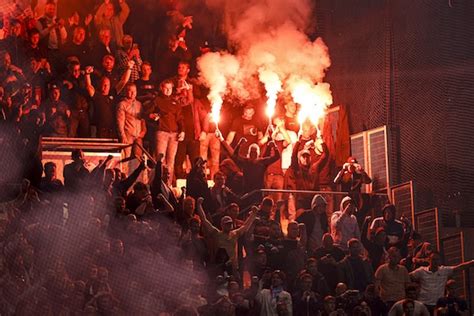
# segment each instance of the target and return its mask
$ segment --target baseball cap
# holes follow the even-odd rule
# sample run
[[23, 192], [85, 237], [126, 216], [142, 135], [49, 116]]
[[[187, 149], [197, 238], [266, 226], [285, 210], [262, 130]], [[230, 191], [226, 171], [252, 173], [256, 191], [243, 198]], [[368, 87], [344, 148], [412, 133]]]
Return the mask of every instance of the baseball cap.
[[221, 221], [221, 225], [229, 223], [233, 223], [233, 221], [231, 217], [229, 216], [225, 216], [223, 217], [222, 217]]
[[299, 158], [306, 154], [309, 155], [310, 155], [310, 151], [307, 149], [302, 149], [304, 150], [300, 150], [298, 153], [298, 158]]
[[351, 156], [349, 158], [348, 156], [347, 163], [358, 163], [356, 158], [355, 158]]

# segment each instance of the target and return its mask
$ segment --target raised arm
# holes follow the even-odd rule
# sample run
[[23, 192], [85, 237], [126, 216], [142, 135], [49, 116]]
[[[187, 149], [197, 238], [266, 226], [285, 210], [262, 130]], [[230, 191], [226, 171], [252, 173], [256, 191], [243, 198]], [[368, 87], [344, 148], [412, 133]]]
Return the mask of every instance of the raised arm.
[[163, 193], [161, 191], [162, 171], [162, 160], [164, 156], [163, 153], [159, 153], [157, 158], [156, 160], [155, 173], [150, 188], [151, 191], [153, 196], [157, 196], [159, 193]]
[[97, 10], [95, 15], [94, 18], [94, 23], [98, 26], [103, 23], [103, 19], [106, 9], [106, 7], [107, 3], [105, 2], [101, 4]]
[[162, 195], [161, 193], [157, 195], [157, 200], [162, 203], [163, 207], [164, 208], [159, 210], [163, 213], [172, 213], [176, 210], [174, 208], [169, 201], [165, 198], [163, 194]]
[[366, 250], [371, 243], [371, 242], [368, 237], [368, 229], [371, 218], [370, 216], [366, 216], [366, 217], [362, 226], [361, 239], [361, 241]]
[[250, 211], [250, 215], [245, 222], [244, 225], [239, 228], [235, 230], [235, 233], [240, 236], [241, 236], [247, 232], [254, 222], [256, 218], [258, 212], [258, 208], [256, 206], [252, 206]]
[[218, 233], [219, 231], [207, 218], [202, 206], [204, 199], [201, 197], [199, 197], [196, 202], [196, 209], [199, 216], [202, 222], [205, 229], [212, 233]]
[[228, 142], [226, 142], [220, 130], [216, 130], [215, 134], [216, 136], [219, 140], [221, 144], [224, 148], [229, 154], [231, 156], [235, 155], [234, 154], [234, 149], [230, 146]]
[[123, 89], [130, 79], [133, 67], [134, 67], [135, 63], [135, 61], [131, 60], [129, 61], [128, 62], [127, 69], [124, 71], [120, 79], [117, 83], [115, 87], [117, 94], [121, 94], [120, 93]]
[[474, 266], [474, 260], [469, 260], [471, 261], [467, 261], [460, 264], [452, 267], [454, 271], [462, 270], [467, 269]]
[[125, 192], [133, 185], [138, 178], [141, 173], [145, 168], [145, 163], [143, 160], [138, 167], [134, 170], [132, 174], [125, 179], [123, 180], [119, 183], [119, 187], [120, 191]]
[[271, 150], [273, 147], [273, 153], [270, 157], [266, 157], [262, 158], [262, 161], [265, 166], [268, 166], [280, 159], [281, 155], [279, 150], [277, 146], [274, 141], [270, 141], [268, 145], [269, 150]]
[[116, 118], [117, 126], [119, 134], [120, 140], [122, 143], [126, 142], [125, 125], [126, 114], [125, 113], [124, 105], [123, 101], [121, 102], [120, 102], [117, 109]]
[[47, 36], [51, 31], [52, 30], [58, 25], [54, 23], [49, 26], [43, 27], [42, 23], [39, 21], [36, 22], [36, 27], [38, 30], [40, 34], [40, 37], [43, 38]]
[[341, 183], [343, 177], [345, 172], [347, 169], [347, 164], [344, 164], [342, 169], [339, 171], [334, 180], [334, 183], [337, 184]]
[[91, 74], [93, 71], [93, 67], [91, 66], [87, 66], [85, 69], [85, 76], [86, 90], [89, 96], [92, 97], [93, 97], [95, 93], [95, 89], [93, 85], [92, 84], [91, 78]]
[[119, 13], [118, 18], [120, 23], [123, 24], [125, 23], [130, 13], [130, 9], [127, 3], [123, 0], [119, 0], [119, 4], [121, 8], [121, 12]]
[[331, 226], [333, 226], [337, 228], [340, 228], [344, 216], [348, 216], [346, 214], [348, 207], [347, 205], [346, 208], [341, 212], [334, 212], [331, 218]]
[[240, 146], [248, 141], [247, 140], [247, 139], [242, 137], [239, 141], [237, 145], [234, 149], [233, 155], [231, 157], [238, 166], [241, 167], [243, 162], [245, 162], [246, 159], [240, 156], [239, 151], [240, 153]]
[[327, 144], [325, 144], [324, 142], [321, 144], [322, 148], [322, 153], [320, 157], [311, 167], [311, 172], [319, 172], [319, 171], [323, 165], [324, 166], [329, 159], [329, 150]]

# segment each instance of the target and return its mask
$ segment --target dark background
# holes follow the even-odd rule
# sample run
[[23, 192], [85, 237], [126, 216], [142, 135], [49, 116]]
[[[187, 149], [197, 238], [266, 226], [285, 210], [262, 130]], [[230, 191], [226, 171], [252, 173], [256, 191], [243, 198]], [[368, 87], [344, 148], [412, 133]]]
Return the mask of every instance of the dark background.
[[392, 178], [395, 185], [412, 180], [415, 184], [415, 206], [418, 211], [439, 206], [445, 220], [451, 219], [450, 212], [460, 210], [467, 214], [463, 218], [464, 224], [469, 224], [474, 203], [474, 142], [472, 134], [474, 118], [474, 1], [438, 0], [317, 0], [315, 4], [317, 35], [322, 36], [330, 50], [332, 65], [325, 80], [331, 84], [335, 104], [345, 104], [349, 110], [350, 132], [355, 133], [385, 125], [389, 127], [391, 134], [391, 148]]

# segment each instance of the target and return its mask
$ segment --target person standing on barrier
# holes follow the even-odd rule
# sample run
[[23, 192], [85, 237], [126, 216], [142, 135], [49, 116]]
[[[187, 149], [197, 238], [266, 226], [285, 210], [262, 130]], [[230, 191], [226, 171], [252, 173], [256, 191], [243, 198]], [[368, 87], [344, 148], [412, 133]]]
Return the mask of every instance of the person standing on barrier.
[[154, 154], [156, 158], [162, 153], [164, 157], [164, 162], [168, 167], [170, 175], [169, 186], [172, 182], [174, 177], [174, 168], [176, 155], [178, 147], [178, 142], [183, 141], [185, 137], [184, 126], [182, 112], [182, 107], [178, 101], [173, 96], [173, 91], [174, 87], [173, 82], [169, 80], [165, 80], [160, 85], [161, 94], [155, 98], [151, 106], [148, 110], [148, 118], [157, 124], [155, 139], [155, 147]]
[[126, 98], [118, 104], [116, 117], [119, 136], [121, 142], [132, 146], [124, 148], [126, 157], [140, 157], [142, 153], [141, 149], [137, 144], [142, 144], [142, 140], [146, 132], [146, 126], [143, 117], [143, 110], [141, 102], [136, 99], [137, 91], [136, 84], [131, 83], [126, 86]]

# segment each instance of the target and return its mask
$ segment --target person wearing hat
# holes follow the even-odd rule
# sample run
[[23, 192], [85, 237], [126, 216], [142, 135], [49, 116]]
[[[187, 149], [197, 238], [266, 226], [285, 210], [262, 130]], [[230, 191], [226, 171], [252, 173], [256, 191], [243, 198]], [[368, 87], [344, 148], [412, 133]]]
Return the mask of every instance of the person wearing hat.
[[[293, 152], [292, 162], [285, 174], [284, 184], [284, 188], [288, 190], [313, 190], [315, 179], [317, 177], [316, 164], [311, 165], [312, 157], [312, 153], [307, 147], [299, 151], [295, 148]], [[298, 209], [311, 209], [311, 196], [294, 194], [296, 203], [295, 208]]]
[[322, 237], [324, 233], [328, 232], [328, 223], [326, 213], [327, 202], [322, 195], [317, 194], [313, 198], [311, 202], [311, 208], [303, 211], [299, 215], [297, 211], [297, 216], [296, 221], [300, 223], [304, 223], [306, 228], [307, 238], [307, 248], [310, 253], [314, 253], [321, 245]]
[[331, 233], [335, 243], [344, 249], [347, 249], [347, 243], [350, 239], [355, 238], [360, 240], [361, 236], [356, 216], [354, 215], [357, 211], [355, 204], [351, 197], [347, 196], [341, 200], [339, 211], [334, 212], [331, 218]]
[[349, 157], [343, 167], [339, 172], [335, 178], [334, 181], [335, 184], [341, 184], [341, 191], [348, 192], [350, 193], [355, 192], [360, 193], [363, 184], [369, 184], [373, 181], [364, 170], [362, 166], [358, 163], [357, 159], [353, 157]]
[[229, 216], [224, 216], [221, 220], [221, 229], [219, 229], [212, 224], [208, 219], [203, 208], [204, 199], [200, 196], [197, 200], [196, 207], [197, 213], [202, 221], [202, 225], [209, 234], [208, 237], [213, 237], [216, 243], [216, 249], [222, 248], [226, 251], [232, 264], [234, 273], [237, 275], [238, 267], [238, 247], [238, 239], [246, 233], [254, 222], [257, 215], [257, 207], [252, 206], [249, 217], [248, 217], [243, 226], [233, 230], [233, 219]]

